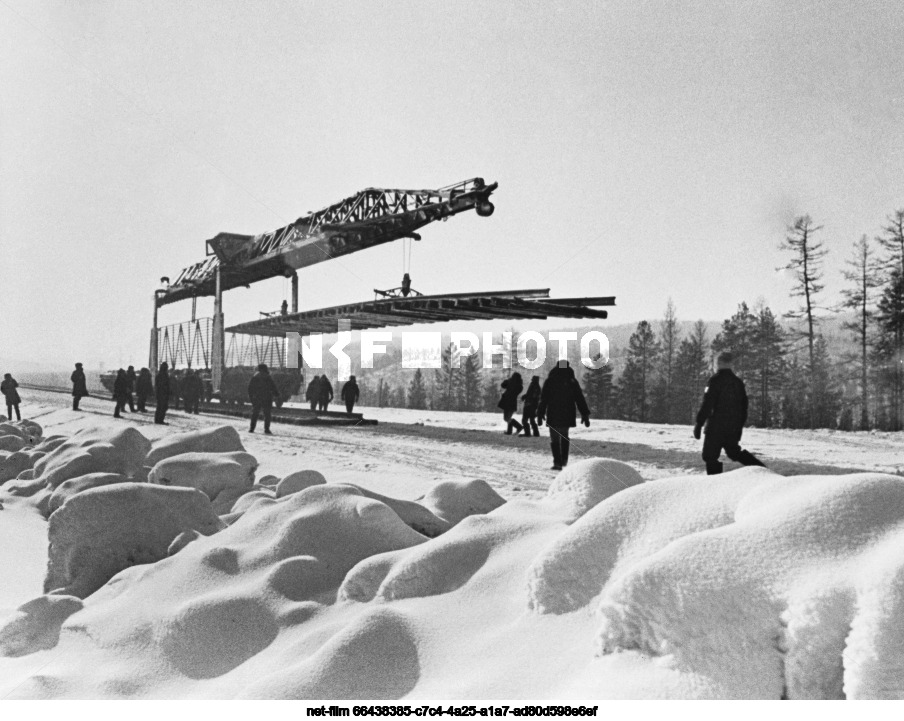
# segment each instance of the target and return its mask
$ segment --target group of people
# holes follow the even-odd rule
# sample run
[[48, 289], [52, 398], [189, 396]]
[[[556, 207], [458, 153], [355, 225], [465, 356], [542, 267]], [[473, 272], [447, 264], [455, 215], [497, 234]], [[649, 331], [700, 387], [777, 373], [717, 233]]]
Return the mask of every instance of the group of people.
[[[334, 398], [333, 386], [327, 376], [324, 374], [320, 376], [315, 375], [307, 386], [305, 397], [312, 411], [326, 412], [330, 403]], [[351, 413], [360, 396], [360, 389], [357, 383], [355, 375], [351, 375], [348, 381], [344, 384], [340, 393], [340, 399], [345, 405], [347, 413]]]
[[[533, 376], [525, 392], [522, 376], [516, 372], [500, 384], [503, 391], [498, 404], [506, 424], [505, 434], [539, 438], [539, 427], [545, 423], [549, 429], [554, 471], [567, 466], [570, 452], [570, 429], [576, 427], [579, 414], [584, 426], [590, 426], [590, 410], [574, 371], [567, 361], [559, 361], [541, 386], [539, 376]], [[748, 411], [748, 399], [744, 383], [732, 370], [732, 353], [724, 352], [717, 357], [718, 371], [708, 381], [692, 435], [699, 441], [705, 431], [702, 455], [708, 475], [722, 473], [723, 465], [719, 459], [723, 450], [730, 459], [744, 465], [764, 465], [755, 455], [741, 448], [740, 443]], [[136, 374], [134, 367], [118, 370], [113, 392], [116, 405], [113, 416], [119, 418], [126, 405], [135, 412], [133, 393], [137, 398], [137, 412], [145, 412], [146, 399], [153, 393], [156, 400], [155, 423], [164, 425], [172, 390], [168, 364], [163, 361], [152, 385], [150, 369], [144, 368]], [[250, 432], [254, 433], [259, 418], [263, 416], [265, 434], [270, 434], [272, 407], [281, 394], [266, 364], [260, 364], [248, 384], [248, 395], [252, 405]], [[313, 378], [306, 388], [306, 398], [313, 410], [325, 412], [334, 395], [332, 385], [325, 374]], [[202, 378], [189, 368], [181, 379], [180, 390], [187, 413], [197, 413], [203, 390]], [[6, 372], [0, 387], [6, 401], [8, 418], [12, 418], [13, 410], [20, 421], [18, 383]], [[72, 376], [73, 410], [79, 410], [79, 399], [89, 395], [82, 363], [76, 363]], [[344, 384], [340, 396], [350, 414], [361, 393], [354, 375]], [[521, 422], [514, 418], [520, 399], [523, 403]]]
[[[540, 377], [535, 375], [523, 396], [523, 380], [517, 372], [502, 383], [502, 393], [498, 406], [503, 412], [507, 435], [539, 436], [539, 427], [545, 421], [550, 431], [550, 442], [553, 459], [552, 470], [560, 470], [568, 464], [570, 448], [569, 428], [576, 427], [578, 413], [584, 426], [590, 427], [589, 407], [573, 370], [567, 361], [560, 361], [540, 387]], [[702, 456], [708, 475], [722, 473], [723, 465], [719, 459], [723, 450], [730, 459], [744, 465], [764, 466], [762, 462], [747, 450], [741, 448], [740, 443], [748, 412], [748, 399], [744, 383], [732, 370], [733, 355], [727, 351], [717, 357], [717, 373], [709, 378], [693, 432], [694, 438], [700, 440], [705, 428]], [[520, 423], [514, 418], [520, 397], [523, 402], [522, 418]]]

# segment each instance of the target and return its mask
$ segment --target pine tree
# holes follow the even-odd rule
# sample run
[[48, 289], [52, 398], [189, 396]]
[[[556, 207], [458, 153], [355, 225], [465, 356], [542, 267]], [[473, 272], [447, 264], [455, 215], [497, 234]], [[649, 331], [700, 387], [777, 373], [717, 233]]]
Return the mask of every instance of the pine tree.
[[[721, 331], [714, 339], [711, 346], [713, 356], [723, 352], [730, 352], [733, 357], [733, 370], [746, 384], [750, 384], [755, 375], [756, 369], [756, 353], [755, 349], [757, 329], [757, 318], [750, 310], [746, 302], [742, 302], [733, 316], [723, 322]], [[749, 418], [758, 418], [760, 413], [758, 396], [754, 394], [749, 411]]]
[[501, 396], [501, 382], [496, 376], [493, 370], [491, 369], [487, 371], [486, 376], [481, 392], [481, 409], [486, 412], [496, 412], [498, 409], [498, 403]]
[[785, 332], [768, 306], [762, 305], [757, 310], [753, 341], [753, 369], [749, 378], [749, 394], [754, 397], [749, 416], [754, 424], [764, 428], [772, 425], [776, 414], [775, 397], [779, 391], [785, 365], [786, 343]]
[[902, 355], [900, 347], [902, 337], [904, 337], [904, 277], [899, 269], [891, 271], [891, 277], [885, 287], [877, 306], [876, 316], [879, 332], [875, 345], [875, 353], [878, 366], [878, 378], [881, 384], [880, 391], [884, 391], [887, 396], [886, 402], [888, 425], [891, 430], [901, 430], [902, 384], [902, 374], [901, 365]]
[[659, 335], [661, 351], [659, 359], [659, 377], [655, 387], [653, 410], [654, 419], [658, 422], [675, 423], [675, 409], [674, 386], [675, 364], [680, 342], [680, 330], [674, 304], [669, 297], [664, 316], [659, 325], [660, 329]]
[[859, 365], [860, 405], [860, 428], [867, 431], [870, 426], [869, 420], [870, 352], [873, 340], [871, 329], [874, 315], [872, 308], [873, 302], [873, 291], [881, 285], [878, 265], [867, 237], [863, 235], [860, 240], [854, 244], [852, 258], [845, 262], [852, 269], [843, 272], [844, 278], [850, 283], [850, 287], [842, 290], [843, 300], [842, 307], [855, 311], [855, 319], [844, 323], [844, 327], [852, 332], [860, 352], [853, 359]]
[[447, 411], [456, 409], [459, 392], [459, 387], [460, 378], [453, 368], [451, 362], [453, 350], [453, 345], [451, 344], [443, 351], [441, 368], [434, 370], [434, 394], [432, 399], [431, 406], [434, 410], [443, 410]]
[[404, 385], [400, 385], [394, 389], [390, 395], [390, 407], [399, 408], [406, 408], [406, 395]]
[[460, 381], [458, 385], [459, 395], [459, 410], [466, 411], [474, 411], [479, 410], [481, 405], [480, 364], [477, 354], [466, 357], [461, 365], [460, 374]]
[[413, 409], [426, 409], [427, 405], [427, 391], [424, 382], [423, 373], [419, 367], [415, 372], [412, 380], [409, 386], [407, 397], [407, 407]]
[[826, 341], [822, 335], [818, 335], [814, 347], [814, 363], [810, 371], [809, 385], [808, 404], [813, 420], [811, 426], [815, 428], [836, 428], [840, 411], [841, 399], [841, 393], [832, 372], [831, 362], [828, 354]]
[[808, 372], [805, 366], [801, 364], [798, 357], [795, 355], [790, 358], [786, 366], [786, 382], [781, 404], [781, 427], [795, 429], [809, 427], [810, 414], [808, 408], [807, 389], [809, 385], [808, 380]]
[[701, 401], [706, 382], [711, 372], [711, 365], [707, 350], [710, 345], [706, 336], [706, 324], [699, 319], [695, 324], [691, 335], [680, 342], [675, 362], [675, 391], [676, 423], [693, 423]]
[[608, 363], [597, 369], [586, 369], [583, 376], [583, 387], [585, 398], [589, 406], [592, 418], [605, 419], [614, 417], [613, 398], [613, 373], [611, 365]]
[[[784, 268], [794, 271], [797, 285], [792, 291], [792, 296], [804, 298], [802, 306], [796, 310], [784, 314], [789, 318], [806, 320], [806, 329], [798, 334], [802, 339], [807, 339], [810, 377], [815, 372], [815, 348], [817, 319], [814, 312], [818, 309], [817, 296], [823, 289], [822, 280], [822, 263], [827, 252], [820, 243], [815, 241], [813, 237], [823, 226], [814, 226], [811, 218], [805, 215], [795, 219], [795, 223], [788, 228], [788, 234], [781, 248], [792, 252], [792, 258]], [[814, 428], [815, 418], [815, 409], [810, 409], [810, 426]]]
[[650, 398], [656, 363], [660, 349], [655, 333], [649, 323], [644, 320], [639, 323], [636, 330], [630, 338], [626, 365], [620, 380], [620, 399], [622, 410], [628, 419], [646, 422], [650, 415]]

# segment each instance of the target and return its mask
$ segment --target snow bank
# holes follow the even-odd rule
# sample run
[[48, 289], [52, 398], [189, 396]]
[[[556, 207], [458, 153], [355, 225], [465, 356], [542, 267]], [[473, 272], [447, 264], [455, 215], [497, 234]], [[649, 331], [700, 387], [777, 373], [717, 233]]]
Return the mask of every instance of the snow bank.
[[59, 638], [62, 623], [71, 615], [83, 607], [81, 599], [66, 595], [45, 595], [32, 600], [19, 607], [13, 615], [0, 625], [0, 656], [20, 656], [55, 647]]
[[140, 470], [152, 444], [133, 426], [118, 430], [86, 429], [80, 431], [48, 453], [34, 464], [34, 477], [50, 490], [54, 489], [64, 481], [91, 473], [117, 473], [132, 479]]
[[[904, 695], [901, 672], [904, 626], [887, 611], [904, 603], [904, 558], [899, 551], [904, 540], [904, 479], [876, 474], [782, 478], [762, 469], [745, 469], [715, 478], [673, 479], [631, 488], [603, 502], [570, 528], [531, 568], [531, 606], [540, 611], [563, 613], [583, 607], [599, 593], [599, 652], [637, 651], [694, 677], [705, 695], [734, 698], [848, 698]], [[881, 596], [882, 606], [868, 602]]]
[[182, 531], [193, 530], [206, 535], [220, 530], [223, 525], [205, 495], [195, 489], [158, 486], [134, 483], [120, 483], [86, 490], [69, 498], [49, 519], [48, 567], [44, 585], [45, 592], [61, 592], [83, 598], [91, 594], [118, 572], [136, 564], [152, 563], [166, 557], [169, 545]]
[[286, 496], [303, 490], [311, 486], [326, 483], [326, 478], [319, 472], [315, 470], [302, 470], [290, 474], [283, 478], [276, 486], [276, 497], [281, 498]]
[[[505, 499], [483, 480], [444, 480], [415, 501], [399, 500], [307, 470], [254, 485], [255, 459], [242, 451], [237, 432], [214, 429], [155, 444], [153, 464], [145, 444], [110, 433], [61, 442], [20, 472], [3, 490], [33, 485], [48, 496], [50, 547], [45, 593], [0, 621], [0, 651], [25, 680], [10, 687], [15, 697], [282, 698], [607, 698], [616, 697], [769, 698], [904, 698], [904, 479], [878, 474], [782, 477], [759, 467], [708, 477], [694, 474], [645, 483], [631, 466], [609, 459], [581, 460], [558, 475], [540, 500]], [[52, 648], [55, 661], [38, 672], [17, 657]], [[28, 463], [11, 452], [0, 465]], [[145, 467], [154, 483], [134, 483]]]
[[601, 501], [624, 489], [644, 482], [640, 474], [632, 467], [626, 463], [612, 459], [596, 458], [573, 463], [559, 474], [550, 486], [547, 493], [548, 498], [561, 504], [563, 510], [577, 519]]
[[193, 431], [165, 436], [154, 443], [145, 461], [148, 466], [154, 466], [165, 458], [191, 452], [214, 453], [245, 451], [237, 430], [232, 426], [225, 425]]
[[436, 485], [418, 501], [436, 515], [451, 525], [455, 525], [468, 516], [488, 513], [506, 502], [486, 481], [478, 480], [447, 481]]
[[228, 490], [250, 491], [254, 481], [254, 474], [258, 464], [254, 456], [245, 452], [239, 452], [189, 452], [170, 456], [156, 463], [148, 474], [148, 482], [161, 485], [180, 486], [196, 488], [213, 500], [221, 493]]
[[77, 494], [93, 488], [120, 483], [128, 481], [124, 475], [115, 473], [91, 473], [63, 482], [51, 493], [46, 504], [45, 516], [49, 516], [61, 506], [70, 498]]

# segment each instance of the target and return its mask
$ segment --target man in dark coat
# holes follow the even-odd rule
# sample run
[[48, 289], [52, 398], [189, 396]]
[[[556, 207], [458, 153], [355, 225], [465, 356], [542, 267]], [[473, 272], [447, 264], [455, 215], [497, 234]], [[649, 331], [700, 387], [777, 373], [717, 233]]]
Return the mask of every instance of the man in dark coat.
[[142, 368], [138, 375], [136, 383], [136, 392], [138, 412], [146, 412], [146, 404], [147, 398], [153, 394], [154, 390], [150, 370], [147, 368]]
[[130, 412], [135, 412], [134, 393], [137, 379], [137, 375], [134, 366], [130, 365], [126, 371], [127, 387], [127, 401]]
[[197, 372], [192, 369], [187, 369], [182, 380], [181, 390], [185, 403], [185, 411], [189, 414], [199, 414], [199, 409], [200, 399], [203, 391], [203, 387], [201, 379]]
[[76, 363], [75, 368], [70, 379], [73, 384], [72, 394], [73, 398], [73, 410], [79, 410], [79, 403], [81, 398], [89, 395], [86, 385], [86, 379], [82, 363]]
[[114, 381], [113, 394], [113, 398], [115, 402], [114, 417], [121, 418], [121, 412], [124, 408], [128, 400], [128, 381], [125, 369], [120, 368]]
[[707, 474], [717, 474], [722, 472], [723, 466], [719, 459], [723, 447], [729, 459], [745, 465], [765, 465], [752, 454], [740, 448], [740, 442], [748, 411], [748, 399], [743, 381], [735, 375], [731, 368], [733, 358], [731, 353], [723, 352], [717, 358], [718, 371], [707, 383], [702, 404], [697, 416], [693, 434], [698, 441], [701, 436], [701, 430], [705, 424], [706, 428], [702, 454]]
[[334, 395], [332, 385], [325, 373], [320, 378], [318, 386], [318, 409], [323, 412], [327, 412], [329, 403], [333, 400]]
[[248, 389], [248, 394], [252, 407], [252, 412], [249, 432], [254, 432], [258, 419], [263, 411], [264, 427], [264, 434], [271, 434], [270, 427], [272, 406], [274, 401], [279, 395], [279, 391], [272, 377], [266, 364], [260, 364], [249, 382]]
[[159, 371], [156, 376], [154, 385], [155, 389], [156, 406], [155, 413], [155, 423], [166, 425], [165, 416], [168, 409], [170, 394], [170, 386], [167, 361], [160, 364]]
[[182, 371], [175, 369], [170, 373], [168, 374], [169, 378], [170, 396], [170, 403], [172, 403], [174, 410], [179, 410], [180, 406], [180, 400], [182, 395], [181, 380]]
[[356, 377], [352, 374], [349, 380], [343, 386], [341, 393], [341, 398], [344, 402], [346, 407], [347, 413], [351, 414], [355, 404], [359, 400], [360, 391], [356, 381]]
[[553, 470], [561, 470], [568, 462], [570, 447], [569, 430], [576, 425], [576, 408], [580, 413], [583, 425], [589, 427], [590, 412], [581, 388], [575, 377], [574, 371], [565, 360], [558, 362], [557, 366], [551, 370], [541, 390], [541, 395], [538, 411], [538, 421], [541, 425], [545, 420], [550, 430], [551, 447], [553, 456]]
[[523, 405], [522, 423], [525, 437], [539, 437], [539, 429], [536, 418], [541, 394], [540, 380], [539, 376], [533, 376], [526, 392], [522, 397]]
[[11, 422], [14, 409], [18, 421], [21, 420], [19, 405], [21, 401], [20, 397], [17, 391], [18, 384], [16, 380], [12, 377], [10, 373], [6, 373], [2, 382], [0, 382], [0, 392], [5, 397], [5, 401], [7, 408], [7, 416]]
[[310, 404], [310, 410], [315, 411], [319, 402], [319, 393], [320, 377], [315, 375], [308, 385], [306, 391], [306, 399]]
[[523, 429], [522, 425], [516, 420], [514, 420], [513, 415], [517, 410], [518, 402], [520, 394], [523, 389], [523, 382], [519, 373], [515, 372], [509, 379], [503, 381], [501, 385], [503, 392], [497, 406], [502, 409], [504, 419], [507, 423], [505, 434], [510, 435], [515, 427], [519, 434]]

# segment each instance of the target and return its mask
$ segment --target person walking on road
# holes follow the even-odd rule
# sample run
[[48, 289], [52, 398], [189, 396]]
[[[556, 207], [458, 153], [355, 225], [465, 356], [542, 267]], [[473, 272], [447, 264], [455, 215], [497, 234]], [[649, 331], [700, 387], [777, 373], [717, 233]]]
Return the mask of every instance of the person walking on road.
[[134, 394], [137, 380], [137, 375], [134, 366], [130, 365], [126, 371], [127, 387], [127, 401], [130, 412], [135, 412]]
[[341, 398], [345, 405], [347, 413], [351, 414], [355, 404], [359, 399], [360, 393], [359, 387], [357, 384], [355, 375], [351, 375], [349, 380], [343, 386], [341, 393]]
[[519, 373], [515, 372], [509, 379], [503, 381], [501, 385], [503, 392], [500, 400], [497, 405], [503, 412], [504, 421], [508, 424], [504, 434], [508, 435], [512, 435], [513, 428], [517, 428], [519, 434], [523, 429], [522, 425], [512, 417], [517, 411], [519, 397], [523, 388], [523, 382]]
[[201, 378], [195, 370], [188, 368], [182, 380], [182, 394], [185, 405], [185, 412], [188, 414], [199, 414], [199, 409], [200, 401], [203, 390]]
[[705, 427], [705, 436], [702, 453], [702, 457], [706, 465], [706, 472], [710, 475], [722, 473], [723, 465], [719, 459], [723, 448], [728, 458], [744, 465], [765, 466], [762, 462], [748, 451], [741, 449], [740, 443], [748, 412], [748, 399], [743, 381], [732, 370], [733, 355], [728, 352], [722, 352], [717, 359], [717, 373], [710, 378], [705, 389], [703, 401], [696, 418], [696, 424], [693, 431], [694, 439], [701, 440], [701, 430]]
[[129, 399], [128, 390], [128, 380], [125, 369], [120, 368], [114, 381], [113, 394], [113, 398], [115, 402], [114, 415], [115, 418], [121, 418], [121, 413]]
[[257, 372], [252, 376], [248, 386], [248, 395], [252, 405], [252, 412], [249, 432], [254, 433], [259, 416], [263, 413], [264, 427], [264, 434], [272, 434], [270, 430], [272, 406], [275, 399], [279, 398], [279, 391], [269, 371], [268, 366], [262, 363], [257, 368]]
[[525, 437], [540, 437], [539, 428], [537, 422], [537, 412], [540, 400], [541, 393], [540, 380], [540, 376], [533, 376], [526, 392], [522, 397], [523, 404], [522, 423]]
[[311, 411], [316, 411], [319, 401], [319, 397], [320, 377], [315, 375], [306, 388], [306, 400], [309, 402]]
[[580, 412], [582, 423], [589, 428], [590, 423], [589, 418], [590, 412], [582, 390], [568, 361], [558, 361], [557, 366], [551, 370], [541, 389], [541, 396], [537, 414], [540, 425], [545, 421], [550, 430], [550, 442], [553, 458], [552, 470], [561, 470], [568, 463], [570, 447], [569, 429], [576, 426], [576, 410]]
[[166, 425], [165, 418], [169, 403], [170, 393], [170, 387], [167, 361], [159, 365], [159, 370], [156, 376], [154, 385], [155, 389], [156, 406], [155, 411], [155, 423]]
[[318, 388], [318, 410], [322, 412], [327, 412], [329, 403], [333, 400], [334, 395], [332, 385], [325, 373], [320, 378]]
[[7, 417], [11, 422], [12, 419], [14, 409], [17, 420], [21, 420], [21, 416], [19, 406], [21, 400], [17, 390], [18, 384], [16, 380], [12, 377], [10, 373], [6, 373], [2, 382], [0, 382], [0, 393], [4, 394], [7, 410]]
[[150, 370], [145, 367], [139, 372], [136, 383], [136, 395], [138, 411], [142, 413], [146, 412], [146, 404], [147, 398], [151, 396], [154, 392], [152, 379]]
[[72, 410], [79, 411], [80, 398], [89, 396], [86, 385], [86, 379], [82, 363], [75, 363], [75, 369], [71, 375], [70, 379], [73, 385], [72, 393], [73, 401]]

